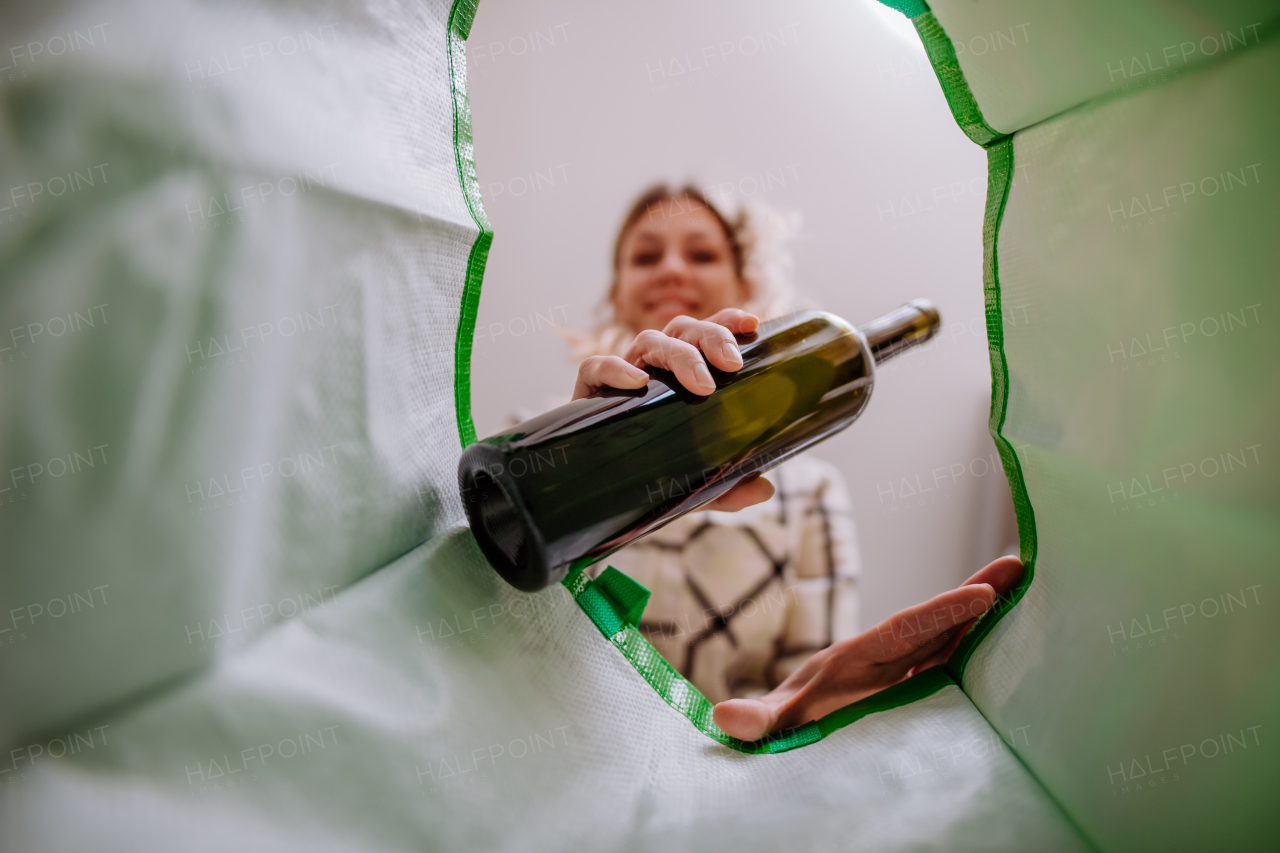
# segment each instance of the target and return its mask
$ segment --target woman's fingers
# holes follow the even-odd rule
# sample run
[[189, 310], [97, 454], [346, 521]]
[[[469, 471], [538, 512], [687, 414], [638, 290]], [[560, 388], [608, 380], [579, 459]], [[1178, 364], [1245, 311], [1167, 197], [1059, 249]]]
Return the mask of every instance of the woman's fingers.
[[811, 657], [775, 690], [759, 699], [733, 699], [715, 706], [714, 719], [725, 733], [751, 742], [770, 732], [811, 721], [887, 687], [912, 674], [945, 662], [954, 650], [967, 627], [1021, 580], [1024, 570], [1017, 558], [1003, 557], [987, 565], [962, 586], [900, 612], [858, 636], [835, 644]]
[[727, 734], [745, 741], [755, 741], [775, 727], [776, 721], [776, 712], [763, 702], [753, 699], [730, 699], [714, 706], [713, 717], [717, 726]]
[[[735, 370], [741, 367], [742, 361], [731, 329], [748, 334], [758, 326], [758, 318], [738, 309], [725, 309], [706, 322], [679, 316], [669, 324], [666, 333], [649, 330], [638, 335], [624, 358], [613, 356], [592, 356], [580, 364], [573, 400], [588, 397], [602, 388], [635, 389], [645, 387], [650, 376], [641, 367], [650, 365], [672, 371], [686, 389], [708, 396], [717, 387], [701, 355], [706, 351], [708, 360], [721, 369]], [[707, 505], [706, 509], [731, 512], [768, 500], [774, 493], [774, 487], [769, 481], [757, 476], [742, 482]]]
[[758, 475], [740, 482], [726, 493], [702, 507], [702, 509], [729, 512], [735, 512], [749, 506], [764, 502], [773, 496], [775, 489], [771, 482]]
[[955, 651], [968, 628], [970, 623], [959, 627], [950, 632], [952, 638], [938, 651], [921, 661], [914, 663], [907, 675], [912, 676], [938, 665], [945, 663]]
[[706, 322], [717, 324], [725, 327], [735, 335], [750, 334], [755, 332], [760, 324], [760, 320], [757, 316], [737, 308], [726, 308], [706, 318]]
[[877, 640], [874, 653], [879, 662], [886, 663], [902, 660], [918, 662], [941, 650], [952, 638], [951, 629], [964, 624], [986, 612], [995, 601], [996, 593], [990, 585], [981, 583], [963, 586], [939, 595], [922, 604], [901, 611], [873, 628]]
[[697, 321], [687, 317], [677, 317], [670, 322], [664, 330], [666, 334], [684, 341], [694, 346], [703, 353], [712, 365], [726, 372], [734, 372], [742, 367], [742, 358], [733, 334], [723, 326], [704, 321]]
[[584, 360], [580, 366], [572, 400], [576, 400], [587, 397], [604, 387], [623, 389], [636, 389], [646, 386], [650, 376], [643, 370], [616, 356], [594, 356]]
[[952, 590], [914, 607], [902, 611], [852, 640], [830, 646], [831, 658], [823, 663], [812, 683], [794, 691], [796, 696], [774, 721], [781, 726], [794, 726], [816, 719], [901, 681], [913, 670], [932, 658], [942, 656], [971, 620], [987, 610], [996, 597], [989, 585], [981, 584]]
[[623, 358], [635, 367], [655, 366], [671, 371], [685, 389], [704, 396], [714, 393], [716, 385], [706, 363], [729, 373], [741, 369], [742, 359], [734, 335], [752, 333], [759, 325], [759, 318], [738, 309], [725, 309], [707, 320], [699, 321], [687, 316], [675, 317], [663, 331], [647, 330], [638, 334]]
[[709, 395], [715, 391], [716, 386], [699, 349], [686, 341], [652, 330], [646, 330], [638, 335], [624, 358], [637, 367], [650, 365], [671, 371], [685, 388], [700, 395]]
[[[1003, 597], [1016, 587], [1023, 577], [1025, 567], [1017, 557], [1007, 556], [993, 561], [972, 576], [965, 582], [965, 586], [984, 584], [991, 586], [997, 597]], [[946, 662], [954, 652], [970, 626], [966, 624], [954, 633], [951, 640], [938, 652], [915, 665], [909, 674], [913, 675], [935, 666]]]
[[841, 642], [816, 654], [775, 690], [760, 699], [730, 700], [714, 707], [713, 718], [724, 732], [744, 740], [755, 740], [772, 731], [809, 722], [903, 680], [914, 667], [939, 654], [959, 632], [959, 627], [986, 610], [995, 599], [994, 589], [981, 583], [946, 592], [925, 603], [905, 610], [855, 638]]
[[1025, 571], [1023, 564], [1017, 557], [1005, 556], [994, 560], [965, 581], [965, 585], [984, 583], [991, 585], [999, 595], [1003, 595], [1017, 586]]
[[741, 368], [742, 362], [740, 351], [734, 336], [740, 328], [754, 330], [758, 325], [758, 318], [738, 309], [725, 309], [707, 320], [699, 321], [687, 316], [679, 316], [670, 321], [662, 333], [681, 340], [698, 348], [712, 365], [726, 372], [732, 372]]

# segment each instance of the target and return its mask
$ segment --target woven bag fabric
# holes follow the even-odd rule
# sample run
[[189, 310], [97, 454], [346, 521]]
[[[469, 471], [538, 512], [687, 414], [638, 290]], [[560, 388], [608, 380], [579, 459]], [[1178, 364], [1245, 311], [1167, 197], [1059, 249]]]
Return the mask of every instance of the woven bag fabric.
[[998, 431], [1017, 451], [1023, 559], [1035, 559], [1035, 577], [1025, 597], [994, 629], [964, 669], [964, 688], [995, 727], [1032, 720], [1046, 735], [1021, 751], [1024, 760], [1093, 840], [1105, 849], [1268, 849], [1280, 825], [1266, 793], [1280, 787], [1280, 767], [1268, 756], [1268, 735], [1280, 725], [1280, 676], [1272, 595], [1280, 549], [1280, 497], [1274, 441], [1280, 406], [1274, 368], [1280, 349], [1271, 314], [1280, 254], [1273, 236], [1280, 206], [1271, 171], [1280, 138], [1280, 44], [1272, 37], [1155, 89], [1089, 104], [1014, 135], [989, 149], [993, 186], [1006, 185], [1006, 206], [989, 220], [989, 298], [1027, 307], [1017, 324], [1003, 322], [992, 366], [1006, 392]]
[[636, 599], [616, 613], [607, 586], [557, 587], [529, 597], [501, 584], [462, 525], [453, 476], [460, 445], [469, 440], [468, 342], [488, 234], [471, 163], [462, 49], [474, 3], [365, 4], [73, 4], [7, 11], [3, 31], [24, 48], [4, 89], [3, 176], [12, 203], [0, 240], [0, 310], [11, 333], [0, 417], [0, 445], [10, 466], [0, 536], [6, 563], [0, 593], [11, 606], [4, 636], [0, 844], [6, 850], [264, 849], [350, 850], [787, 848], [889, 850], [1082, 850], [1082, 842], [1009, 747], [1037, 736], [1027, 725], [997, 733], [940, 670], [903, 706], [895, 699], [767, 744], [732, 744], [708, 722], [706, 702], [663, 672], [631, 623]]

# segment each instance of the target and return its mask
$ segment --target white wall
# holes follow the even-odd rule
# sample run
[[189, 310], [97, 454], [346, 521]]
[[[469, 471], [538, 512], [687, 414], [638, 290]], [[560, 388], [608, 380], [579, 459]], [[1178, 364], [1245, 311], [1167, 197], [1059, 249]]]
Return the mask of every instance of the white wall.
[[[918, 295], [938, 302], [948, 333], [939, 343], [883, 367], [870, 408], [855, 425], [817, 451], [845, 472], [855, 509], [864, 559], [863, 625], [948, 588], [1001, 552], [1016, 537], [1007, 491], [986, 426], [990, 395], [981, 280], [982, 218], [986, 171], [984, 151], [966, 139], [953, 120], [918, 40], [906, 19], [869, 0], [651, 0], [642, 4], [593, 0], [482, 0], [467, 49], [477, 168], [495, 237], [484, 281], [473, 365], [473, 402], [479, 435], [492, 434], [516, 407], [540, 407], [549, 396], [568, 396], [574, 375], [564, 344], [546, 320], [585, 329], [609, 279], [609, 258], [616, 222], [637, 192], [658, 178], [727, 185], [804, 214], [805, 228], [795, 247], [799, 285], [820, 306], [860, 324]], [[904, 481], [933, 490], [913, 498]]]

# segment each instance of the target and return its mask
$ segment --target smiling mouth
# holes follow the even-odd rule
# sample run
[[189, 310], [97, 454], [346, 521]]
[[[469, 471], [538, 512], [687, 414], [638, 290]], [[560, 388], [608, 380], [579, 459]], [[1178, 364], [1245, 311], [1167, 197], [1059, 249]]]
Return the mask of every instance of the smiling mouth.
[[676, 315], [692, 313], [696, 307], [695, 303], [689, 300], [674, 298], [664, 298], [650, 302], [648, 308], [651, 313]]

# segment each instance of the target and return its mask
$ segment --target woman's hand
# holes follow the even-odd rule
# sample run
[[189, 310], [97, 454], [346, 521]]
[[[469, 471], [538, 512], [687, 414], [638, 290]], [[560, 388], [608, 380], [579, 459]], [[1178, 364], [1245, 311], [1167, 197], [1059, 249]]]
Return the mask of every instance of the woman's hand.
[[[714, 392], [716, 386], [703, 358], [717, 368], [730, 373], [740, 369], [743, 363], [734, 335], [754, 333], [760, 323], [758, 317], [736, 308], [727, 308], [702, 321], [686, 316], [675, 317], [662, 331], [646, 330], [638, 335], [624, 356], [592, 356], [580, 364], [573, 400], [587, 397], [605, 387], [628, 390], [643, 388], [651, 378], [642, 368], [652, 366], [671, 371], [685, 388], [696, 394], [707, 396]], [[772, 484], [758, 476], [742, 482], [703, 508], [724, 511], [734, 511], [767, 500], [775, 492]]]
[[715, 384], [703, 360], [703, 353], [713, 366], [730, 373], [742, 367], [742, 360], [734, 335], [754, 333], [759, 324], [758, 318], [739, 309], [729, 307], [702, 321], [686, 316], [675, 317], [662, 331], [646, 330], [637, 336], [624, 356], [592, 356], [580, 365], [573, 400], [587, 397], [605, 387], [629, 390], [645, 387], [650, 377], [642, 368], [652, 366], [671, 371], [685, 388], [704, 397], [715, 391]]
[[732, 699], [714, 706], [714, 720], [725, 733], [749, 742], [775, 731], [802, 725], [900, 682], [910, 675], [946, 662], [971, 622], [1017, 585], [1025, 569], [1016, 557], [1002, 557], [987, 565], [958, 588], [900, 612], [854, 638], [841, 641], [814, 655], [773, 691], [758, 699]]

